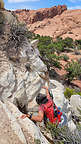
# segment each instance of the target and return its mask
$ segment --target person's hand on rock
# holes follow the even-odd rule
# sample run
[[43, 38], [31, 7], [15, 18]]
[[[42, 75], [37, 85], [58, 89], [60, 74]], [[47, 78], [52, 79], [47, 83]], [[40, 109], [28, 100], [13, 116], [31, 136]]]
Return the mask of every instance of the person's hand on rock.
[[27, 117], [26, 113], [25, 115], [24, 113], [21, 117], [21, 119], [23, 119]]

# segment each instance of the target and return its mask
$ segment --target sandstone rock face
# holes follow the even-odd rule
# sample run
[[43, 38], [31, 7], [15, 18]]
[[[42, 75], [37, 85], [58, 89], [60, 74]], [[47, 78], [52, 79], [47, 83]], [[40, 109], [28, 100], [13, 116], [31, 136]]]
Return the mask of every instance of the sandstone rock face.
[[81, 114], [80, 115], [81, 107], [81, 96], [79, 95], [72, 95], [70, 99], [70, 104], [72, 108], [72, 110], [76, 116], [80, 116]]
[[[23, 114], [18, 110], [24, 111], [22, 112], [27, 112], [28, 108], [28, 103], [32, 101], [40, 91], [41, 87], [44, 83], [44, 81], [40, 76], [41, 74], [45, 75], [43, 74], [47, 71], [47, 67], [44, 64], [39, 57], [38, 53], [36, 53], [35, 47], [31, 45], [25, 35], [25, 27], [20, 26], [18, 22], [11, 12], [5, 11], [0, 11], [1, 16], [3, 16], [3, 19], [2, 23], [3, 28], [2, 32], [0, 36], [0, 114], [0, 143], [3, 144], [33, 144], [37, 142], [39, 142], [45, 144], [49, 144], [47, 140], [42, 134], [35, 124], [27, 118], [23, 120], [19, 117]], [[16, 105], [17, 106], [19, 107], [17, 109]], [[4, 24], [3, 22], [4, 20], [5, 22]], [[40, 65], [40, 67], [37, 66]]]
[[64, 4], [63, 6], [59, 5], [57, 7], [55, 6], [51, 8], [45, 8], [47, 9], [43, 8], [38, 10], [17, 10], [14, 12], [18, 14], [16, 15], [21, 15], [22, 13], [21, 20], [22, 18], [23, 20], [23, 15], [26, 14], [25, 16], [26, 16], [24, 19], [24, 21], [25, 19], [27, 24], [31, 24], [38, 21], [41, 21], [46, 18], [52, 18], [57, 15], [60, 15], [63, 11], [67, 10], [67, 8]]
[[[25, 28], [18, 26], [18, 23], [15, 17], [9, 12], [5, 11], [1, 11], [2, 14], [4, 15], [5, 23], [3, 26], [5, 32], [0, 35], [0, 43], [1, 41], [0, 50], [0, 100], [4, 101], [6, 99], [10, 100], [12, 102], [18, 106], [18, 104], [21, 108], [26, 107], [26, 111], [27, 109], [28, 102], [33, 100], [39, 92], [41, 88], [42, 84], [44, 84], [44, 81], [40, 76], [42, 73], [43, 75], [46, 70], [47, 72], [47, 68], [41, 60], [36, 52], [35, 48], [31, 46], [27, 39], [23, 34], [25, 34]], [[39, 67], [37, 66], [40, 65]], [[18, 32], [18, 36], [17, 34]], [[3, 38], [4, 36], [4, 40]]]
[[52, 91], [54, 98], [53, 99], [57, 106], [63, 108], [64, 102], [64, 86], [62, 84], [55, 80], [50, 80], [50, 90]]
[[[29, 30], [37, 34], [39, 34], [45, 36], [45, 35], [48, 36], [54, 37], [52, 38], [55, 39], [59, 36], [63, 38], [70, 37], [75, 40], [76, 39], [81, 39], [81, 28], [80, 30], [81, 22], [81, 10], [66, 10], [66, 7], [63, 7], [65, 8], [59, 6], [58, 8], [56, 7], [55, 7], [48, 9], [40, 9], [36, 11], [33, 11], [17, 10], [16, 13], [20, 21], [22, 21], [26, 23], [28, 28], [29, 28]], [[49, 15], [47, 14], [49, 11]], [[37, 16], [36, 14], [37, 12]], [[44, 17], [43, 15], [44, 13]], [[60, 10], [57, 10], [58, 9]]]
[[0, 102], [0, 122], [1, 120], [0, 125], [0, 140], [1, 144], [6, 144], [6, 143], [10, 144], [11, 143], [16, 144], [14, 143], [20, 144], [18, 143], [22, 144], [26, 144], [26, 141], [22, 131], [21, 128], [17, 122], [15, 118], [10, 112], [7, 108], [6, 105]]
[[[35, 141], [38, 140], [42, 144], [49, 144], [49, 143], [46, 139], [42, 134], [37, 126], [31, 121], [27, 118], [23, 119], [23, 120], [20, 118], [22, 114], [18, 109], [16, 106], [11, 103], [7, 101], [6, 100], [4, 105], [1, 101], [0, 104], [0, 122], [1, 120], [0, 125], [0, 140], [1, 144], [12, 144], [10, 143], [15, 144], [15, 143], [18, 144], [35, 144]], [[4, 116], [3, 114], [4, 112]]]

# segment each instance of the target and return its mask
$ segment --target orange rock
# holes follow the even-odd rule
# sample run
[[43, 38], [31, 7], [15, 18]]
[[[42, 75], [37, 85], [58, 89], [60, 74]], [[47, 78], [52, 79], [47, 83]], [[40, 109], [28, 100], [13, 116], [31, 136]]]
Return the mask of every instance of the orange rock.
[[80, 8], [79, 10], [67, 10], [67, 7], [66, 6], [62, 6], [58, 5], [60, 6], [55, 6], [51, 8], [43, 8], [36, 10], [16, 10], [15, 13], [17, 14], [18, 18], [20, 21], [24, 21], [26, 23], [29, 30], [37, 34], [39, 34], [45, 36], [45, 35], [53, 37], [53, 39], [56, 39], [56, 37], [61, 36], [63, 38], [70, 37], [75, 40], [76, 39], [81, 39], [81, 12]]
[[72, 83], [76, 86], [80, 88], [81, 91], [81, 80], [73, 80]]

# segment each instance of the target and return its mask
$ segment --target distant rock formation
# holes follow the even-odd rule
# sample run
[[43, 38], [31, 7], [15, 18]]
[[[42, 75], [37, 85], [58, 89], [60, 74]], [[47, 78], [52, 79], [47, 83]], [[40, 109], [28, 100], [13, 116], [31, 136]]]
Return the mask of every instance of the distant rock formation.
[[59, 38], [59, 36], [63, 38], [70, 37], [75, 40], [76, 39], [81, 39], [81, 12], [80, 8], [79, 10], [67, 10], [67, 8], [64, 4], [64, 6], [57, 6], [57, 7], [55, 6], [51, 8], [43, 8], [36, 10], [16, 10], [15, 12], [18, 17], [19, 21], [25, 22], [27, 26], [30, 31], [40, 35], [53, 37], [54, 41], [58, 36]]
[[24, 20], [25, 20], [27, 24], [32, 24], [38, 21], [41, 21], [46, 18], [52, 18], [57, 15], [60, 15], [63, 11], [67, 10], [67, 8], [64, 4], [63, 6], [59, 5], [57, 7], [55, 6], [51, 8], [43, 8], [36, 10], [17, 10], [14, 12], [20, 15], [22, 14], [23, 16], [23, 13], [26, 13], [26, 16]]

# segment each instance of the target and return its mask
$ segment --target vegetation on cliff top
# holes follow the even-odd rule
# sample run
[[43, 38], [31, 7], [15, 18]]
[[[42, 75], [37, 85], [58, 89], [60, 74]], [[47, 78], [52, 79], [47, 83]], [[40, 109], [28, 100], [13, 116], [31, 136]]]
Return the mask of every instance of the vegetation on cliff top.
[[59, 56], [60, 53], [67, 51], [71, 51], [71, 50], [75, 51], [77, 48], [77, 53], [81, 48], [81, 40], [77, 40], [73, 41], [73, 39], [68, 37], [64, 39], [63, 39], [59, 37], [58, 37], [56, 41], [53, 41], [51, 37], [47, 36], [41, 36], [37, 34], [38, 35], [34, 35], [34, 39], [39, 39], [38, 48], [40, 52], [41, 56], [41, 58], [47, 66], [47, 67], [49, 71], [51, 67], [55, 68], [54, 67], [61, 69], [61, 67], [60, 60], [62, 59], [66, 61], [67, 61], [67, 66], [66, 64], [65, 69], [67, 73], [65, 76], [65, 79], [69, 82], [71, 82], [73, 79], [78, 78], [80, 79], [81, 73], [81, 65], [79, 61], [75, 62], [75, 61], [68, 62], [69, 58], [67, 55], [65, 55]]

